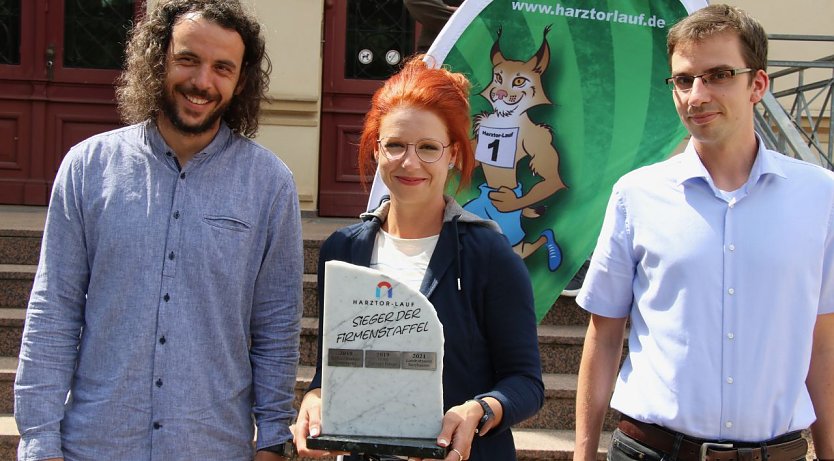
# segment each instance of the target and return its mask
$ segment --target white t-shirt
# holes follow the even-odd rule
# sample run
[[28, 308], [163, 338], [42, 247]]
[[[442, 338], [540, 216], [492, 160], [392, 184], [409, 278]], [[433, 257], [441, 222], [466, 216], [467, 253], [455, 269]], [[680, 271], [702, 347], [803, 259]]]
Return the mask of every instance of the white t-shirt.
[[373, 252], [371, 258], [370, 267], [380, 271], [404, 283], [408, 286], [419, 291], [430, 260], [439, 239], [439, 235], [415, 239], [407, 239], [395, 237], [381, 229], [377, 234]]

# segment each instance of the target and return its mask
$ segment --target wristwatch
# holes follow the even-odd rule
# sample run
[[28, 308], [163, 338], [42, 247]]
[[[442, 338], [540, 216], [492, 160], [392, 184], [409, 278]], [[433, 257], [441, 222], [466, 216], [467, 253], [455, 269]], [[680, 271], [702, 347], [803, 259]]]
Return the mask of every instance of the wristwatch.
[[478, 425], [475, 432], [476, 434], [481, 435], [482, 431], [484, 427], [487, 422], [494, 418], [494, 412], [486, 401], [480, 398], [471, 399], [482, 407], [484, 414], [479, 421]]
[[281, 444], [280, 444], [262, 448], [258, 451], [267, 451], [272, 452], [284, 457], [288, 460], [292, 460], [296, 459], [296, 454], [295, 447], [291, 440]]

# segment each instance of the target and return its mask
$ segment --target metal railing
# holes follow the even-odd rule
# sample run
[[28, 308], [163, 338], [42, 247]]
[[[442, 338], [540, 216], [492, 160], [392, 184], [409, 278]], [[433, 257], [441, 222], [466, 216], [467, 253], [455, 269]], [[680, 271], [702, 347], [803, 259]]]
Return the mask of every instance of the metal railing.
[[[763, 138], [768, 147], [794, 157], [834, 170], [834, 125], [830, 122], [834, 116], [834, 54], [812, 61], [794, 61], [772, 60], [768, 61], [771, 83], [770, 90], [756, 107], [755, 122], [757, 131]], [[834, 46], [834, 36], [771, 34], [769, 40], [778, 40], [829, 42]], [[817, 81], [821, 72], [825, 76]], [[774, 67], [784, 69], [772, 71]]]

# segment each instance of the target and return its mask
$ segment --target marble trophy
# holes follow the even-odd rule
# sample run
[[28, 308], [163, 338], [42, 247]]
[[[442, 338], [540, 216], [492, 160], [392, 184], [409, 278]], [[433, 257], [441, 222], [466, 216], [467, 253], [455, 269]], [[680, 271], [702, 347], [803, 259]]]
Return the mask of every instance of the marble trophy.
[[325, 263], [324, 309], [322, 353], [322, 435], [308, 438], [307, 447], [318, 449], [443, 459], [447, 449], [436, 446], [436, 438], [440, 431], [443, 413], [442, 372], [444, 345], [443, 329], [432, 304], [419, 292], [376, 270], [337, 261]]

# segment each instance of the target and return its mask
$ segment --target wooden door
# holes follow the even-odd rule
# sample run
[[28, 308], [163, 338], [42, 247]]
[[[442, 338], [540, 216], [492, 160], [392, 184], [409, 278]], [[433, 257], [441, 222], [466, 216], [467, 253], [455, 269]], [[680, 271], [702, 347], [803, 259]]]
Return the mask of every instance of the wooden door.
[[323, 76], [319, 192], [319, 215], [353, 217], [365, 210], [368, 194], [360, 185], [357, 160], [357, 147], [365, 113], [369, 107], [372, 94], [388, 76], [395, 72], [403, 59], [414, 52], [414, 26], [401, 0], [330, 0], [325, 3], [325, 26]]
[[0, 204], [47, 205], [52, 182], [61, 160], [71, 146], [92, 135], [118, 127], [120, 123], [115, 104], [113, 83], [123, 64], [123, 52], [129, 25], [144, 8], [144, 0], [0, 0], [0, 113]]

